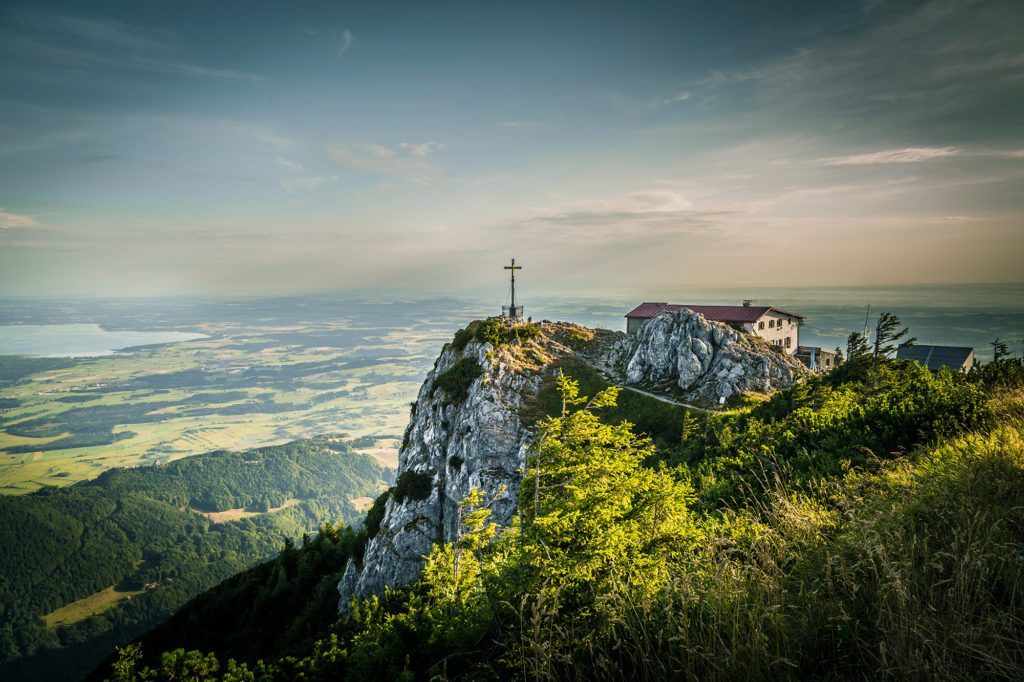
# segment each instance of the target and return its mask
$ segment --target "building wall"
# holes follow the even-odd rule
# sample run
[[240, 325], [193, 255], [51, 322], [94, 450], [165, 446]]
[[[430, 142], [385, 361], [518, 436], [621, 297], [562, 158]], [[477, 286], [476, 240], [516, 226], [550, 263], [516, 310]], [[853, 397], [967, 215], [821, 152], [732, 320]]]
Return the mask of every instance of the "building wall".
[[635, 334], [639, 329], [647, 320], [643, 319], [633, 318], [627, 318], [627, 333], [631, 334]]
[[975, 358], [973, 349], [968, 356], [960, 370], [965, 373], [970, 371], [974, 367], [975, 363]]
[[[835, 368], [836, 364], [836, 354], [834, 351], [817, 347], [801, 347], [795, 356], [806, 366], [813, 369], [818, 372], [828, 372]], [[814, 357], [814, 367], [811, 367], [812, 363], [812, 354]]]
[[800, 319], [795, 317], [775, 312], [768, 312], [756, 322], [746, 326], [750, 332], [763, 338], [773, 345], [781, 345], [788, 354], [795, 354], [799, 345], [799, 339]]

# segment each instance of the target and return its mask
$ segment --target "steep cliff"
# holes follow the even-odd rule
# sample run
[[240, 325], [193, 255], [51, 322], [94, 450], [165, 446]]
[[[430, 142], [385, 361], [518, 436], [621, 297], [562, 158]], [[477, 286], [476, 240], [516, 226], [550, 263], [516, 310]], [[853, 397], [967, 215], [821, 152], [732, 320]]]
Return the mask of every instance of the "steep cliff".
[[422, 559], [433, 543], [455, 539], [459, 503], [474, 486], [491, 495], [505, 485], [506, 493], [492, 503], [494, 521], [505, 524], [514, 513], [519, 470], [524, 462], [526, 444], [532, 432], [519, 416], [525, 398], [537, 392], [541, 382], [540, 375], [509, 364], [510, 356], [487, 342], [471, 341], [463, 348], [447, 345], [420, 389], [399, 457], [399, 483], [386, 504], [384, 518], [376, 535], [369, 542], [360, 569], [351, 560], [339, 586], [342, 609], [352, 596], [364, 597], [383, 592], [384, 587], [404, 584], [418, 577]]
[[693, 402], [717, 403], [719, 396], [787, 387], [805, 375], [800, 363], [771, 349], [764, 342], [685, 310], [650, 320], [634, 338], [615, 332], [589, 330], [572, 324], [547, 322], [534, 326], [514, 328], [499, 326], [481, 334], [485, 323], [476, 322], [447, 344], [421, 387], [399, 455], [399, 479], [387, 501], [379, 531], [370, 539], [361, 562], [350, 561], [339, 584], [340, 608], [345, 610], [353, 596], [363, 598], [414, 581], [432, 544], [457, 539], [458, 503], [476, 486], [490, 498], [504, 486], [506, 492], [491, 503], [493, 521], [503, 525], [513, 517], [520, 474], [537, 415], [528, 416], [530, 404], [565, 359], [586, 363], [602, 371], [613, 383], [641, 387]]

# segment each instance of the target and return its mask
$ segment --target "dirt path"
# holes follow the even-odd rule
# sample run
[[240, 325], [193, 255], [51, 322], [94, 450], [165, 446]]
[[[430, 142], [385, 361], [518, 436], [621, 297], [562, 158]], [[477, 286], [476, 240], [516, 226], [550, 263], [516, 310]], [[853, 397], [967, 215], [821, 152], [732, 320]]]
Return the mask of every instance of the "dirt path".
[[709, 413], [718, 411], [716, 410], [701, 407], [691, 404], [678, 401], [668, 397], [618, 383], [614, 378], [610, 376], [603, 370], [591, 362], [584, 361], [594, 369], [607, 381], [612, 385], [624, 390], [631, 391], [654, 399], [666, 403], [684, 407], [691, 410]]
[[702, 412], [714, 412], [715, 410], [699, 407], [695, 405], [677, 401], [671, 398], [653, 393], [629, 386], [614, 384], [619, 388], [646, 396], [662, 402], [684, 407], [691, 410]]

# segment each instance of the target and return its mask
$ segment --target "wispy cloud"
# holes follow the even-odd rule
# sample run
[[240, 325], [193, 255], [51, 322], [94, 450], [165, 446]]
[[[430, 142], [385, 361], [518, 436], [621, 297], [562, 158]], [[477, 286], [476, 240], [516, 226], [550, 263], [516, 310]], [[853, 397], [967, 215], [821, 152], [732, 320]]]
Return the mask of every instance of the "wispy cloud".
[[616, 198], [593, 201], [557, 208], [538, 210], [535, 215], [519, 222], [522, 227], [533, 228], [544, 234], [558, 235], [574, 241], [578, 240], [580, 230], [585, 230], [588, 240], [602, 243], [629, 242], [647, 242], [669, 236], [702, 235], [720, 227], [724, 217], [736, 211], [727, 209], [698, 209], [688, 198], [677, 192], [666, 190], [650, 190], [629, 193]]
[[953, 147], [905, 147], [907, 148], [890, 149], [867, 153], [825, 158], [818, 160], [823, 165], [837, 166], [854, 165], [877, 165], [914, 163], [963, 155], [963, 150]]
[[288, 170], [294, 173], [301, 173], [305, 170], [302, 165], [290, 160], [279, 157], [276, 160], [278, 164], [279, 164]]
[[1008, 159], [1024, 159], [1024, 150], [1011, 149], [1007, 150], [976, 148], [944, 147], [906, 147], [842, 156], [821, 158], [817, 160], [818, 165], [841, 166], [903, 164], [923, 162], [953, 157], [980, 157]]
[[236, 70], [197, 64], [188, 59], [177, 37], [168, 31], [145, 28], [110, 19], [34, 9], [22, 9], [11, 13], [12, 22], [2, 32], [8, 51], [19, 57], [26, 69], [42, 63], [62, 67], [79, 75], [84, 66], [96, 71], [143, 71], [206, 78], [254, 81], [265, 80], [263, 76]]
[[685, 102], [692, 97], [692, 92], [687, 89], [682, 90], [668, 91], [663, 90], [659, 93], [652, 94], [648, 92], [639, 94], [631, 92], [615, 91], [589, 91], [579, 93], [589, 99], [594, 99], [618, 110], [634, 114], [655, 110]]
[[399, 151], [385, 145], [364, 140], [334, 141], [325, 144], [325, 153], [328, 158], [343, 165], [360, 170], [385, 175], [400, 176], [421, 184], [427, 184], [432, 176], [439, 170], [437, 166], [423, 159], [426, 153], [419, 155], [412, 154], [409, 148], [398, 147], [403, 151], [409, 151], [409, 155], [403, 155]]
[[691, 93], [688, 91], [682, 91], [670, 96], [652, 103], [652, 106], [666, 106], [686, 101], [691, 98]]
[[408, 143], [404, 142], [399, 145], [399, 149], [407, 150], [409, 154], [415, 157], [424, 158], [432, 153], [439, 151], [445, 148], [445, 144], [431, 141], [420, 143]]
[[288, 193], [293, 193], [299, 191], [313, 191], [324, 185], [336, 182], [338, 178], [334, 175], [326, 176], [317, 176], [296, 175], [292, 176], [284, 176], [280, 178], [281, 187]]
[[1019, 118], [1011, 113], [1019, 108], [1020, 90], [1014, 79], [1024, 66], [1019, 33], [1010, 28], [1024, 21], [1024, 6], [1020, 2], [991, 0], [922, 0], [910, 3], [880, 2], [874, 11], [844, 13], [839, 23], [826, 22], [797, 40], [803, 43], [779, 58], [714, 70], [706, 81], [688, 85], [698, 97], [713, 95], [724, 112], [748, 107], [750, 120], [774, 119], [776, 127], [796, 126], [806, 132], [819, 132], [835, 137], [873, 139], [882, 148], [895, 147], [901, 138], [961, 147], [1007, 133], [1019, 135]]
[[340, 59], [349, 51], [354, 44], [356, 39], [354, 34], [349, 29], [344, 29], [341, 33], [337, 50], [336, 57]]
[[335, 58], [339, 60], [354, 47], [357, 41], [356, 35], [348, 28], [340, 29], [332, 26], [316, 25], [306, 25], [294, 29], [304, 35], [321, 39], [320, 44], [327, 44], [333, 46]]
[[0, 207], [0, 229], [19, 228], [29, 228], [41, 226], [40, 224], [34, 217], [9, 212]]
[[280, 185], [286, 192], [291, 193], [302, 191], [313, 191], [325, 185], [334, 183], [338, 179], [336, 175], [329, 175], [315, 176], [306, 174], [304, 166], [289, 159], [278, 157], [275, 161], [290, 173], [279, 178]]
[[227, 69], [217, 69], [204, 67], [184, 62], [164, 61], [137, 58], [136, 62], [141, 66], [148, 67], [154, 70], [177, 74], [209, 78], [243, 80], [258, 82], [266, 80], [263, 76]]

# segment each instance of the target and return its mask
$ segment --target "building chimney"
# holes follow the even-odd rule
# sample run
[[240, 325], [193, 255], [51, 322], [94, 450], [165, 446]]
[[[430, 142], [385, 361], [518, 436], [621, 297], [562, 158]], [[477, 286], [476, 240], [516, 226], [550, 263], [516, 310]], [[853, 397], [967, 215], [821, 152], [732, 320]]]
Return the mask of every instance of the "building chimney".
[[745, 307], [750, 307], [753, 301], [750, 299], [744, 299], [742, 302], [742, 306]]

